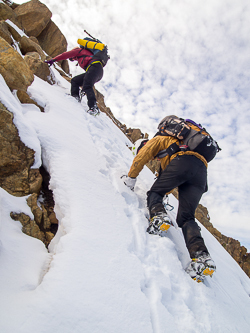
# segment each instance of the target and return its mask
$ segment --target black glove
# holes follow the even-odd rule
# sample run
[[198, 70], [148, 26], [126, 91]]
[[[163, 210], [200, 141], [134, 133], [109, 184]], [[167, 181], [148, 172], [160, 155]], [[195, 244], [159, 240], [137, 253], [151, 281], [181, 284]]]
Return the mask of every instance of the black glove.
[[48, 64], [49, 68], [55, 61], [52, 59], [50, 60], [45, 60], [44, 62]]

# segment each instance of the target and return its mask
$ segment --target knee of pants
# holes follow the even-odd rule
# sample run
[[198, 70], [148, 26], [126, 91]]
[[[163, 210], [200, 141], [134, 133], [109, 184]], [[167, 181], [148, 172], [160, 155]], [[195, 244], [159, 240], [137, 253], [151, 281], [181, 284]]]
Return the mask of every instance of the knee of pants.
[[75, 85], [79, 86], [79, 83], [76, 81], [79, 81], [75, 78], [77, 77], [73, 77], [71, 80], [71, 86], [72, 84]]
[[194, 223], [195, 221], [195, 217], [192, 213], [186, 212], [179, 213], [179, 211], [177, 215], [176, 221], [179, 227], [181, 228], [183, 227], [185, 223], [193, 221]]
[[83, 83], [82, 89], [84, 90], [84, 91], [93, 89], [93, 86], [91, 84], [87, 83]]
[[147, 205], [149, 209], [154, 205], [158, 203], [162, 203], [163, 197], [163, 196], [155, 192], [152, 192], [151, 190], [147, 192]]

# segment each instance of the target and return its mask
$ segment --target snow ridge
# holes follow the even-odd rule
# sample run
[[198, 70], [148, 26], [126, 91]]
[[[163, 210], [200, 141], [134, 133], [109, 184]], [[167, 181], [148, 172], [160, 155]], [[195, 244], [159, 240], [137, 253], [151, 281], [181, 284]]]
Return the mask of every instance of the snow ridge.
[[[0, 310], [0, 328], [2, 332], [47, 332], [75, 332], [121, 333], [210, 332], [249, 332], [250, 288], [249, 279], [239, 266], [208, 231], [200, 225], [206, 243], [217, 266], [217, 271], [212, 279], [207, 278], [204, 284], [195, 283], [184, 271], [189, 259], [180, 228], [172, 226], [165, 238], [146, 234], [147, 223], [146, 192], [155, 180], [153, 174], [145, 167], [138, 178], [134, 193], [125, 186], [120, 177], [128, 172], [133, 158], [128, 147], [131, 143], [104, 113], [95, 118], [86, 113], [86, 103], [81, 105], [68, 95], [70, 86], [54, 71], [58, 83], [52, 86], [36, 77], [28, 92], [37, 102], [45, 107], [45, 113], [20, 105], [17, 110], [23, 113], [17, 119], [18, 126], [22, 126], [23, 118], [31, 130], [30, 142], [39, 140], [42, 160], [51, 177], [50, 186], [54, 193], [55, 211], [60, 223], [58, 232], [50, 245], [48, 253], [41, 242], [21, 233], [21, 224], [8, 217], [13, 206], [31, 213], [25, 204], [25, 198], [13, 198], [1, 189], [0, 264], [3, 269], [0, 278], [1, 297]], [[171, 219], [175, 220], [178, 203], [174, 196], [169, 196], [170, 203], [175, 209], [169, 212]], [[8, 97], [10, 105], [15, 100], [15, 95]]]

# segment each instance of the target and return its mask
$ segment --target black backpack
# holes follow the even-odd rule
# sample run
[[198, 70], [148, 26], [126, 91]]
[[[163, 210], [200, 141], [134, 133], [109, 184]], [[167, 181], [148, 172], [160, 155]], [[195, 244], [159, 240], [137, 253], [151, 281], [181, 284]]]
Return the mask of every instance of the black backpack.
[[216, 142], [206, 130], [202, 125], [198, 124], [193, 121], [189, 119], [185, 120], [176, 116], [172, 115], [164, 118], [160, 123], [158, 127], [159, 132], [155, 135], [162, 135], [164, 136], [169, 135], [178, 138], [180, 143], [179, 145], [175, 143], [171, 145], [166, 149], [161, 151], [157, 154], [157, 157], [162, 158], [170, 154], [170, 156], [179, 151], [193, 151], [198, 153], [204, 157], [208, 163], [211, 161], [221, 149]]
[[102, 51], [100, 51], [96, 52], [92, 57], [93, 60], [96, 61], [101, 61], [101, 62], [104, 68], [105, 65], [106, 66], [107, 63], [110, 58], [109, 54], [108, 56], [108, 50], [106, 45]]

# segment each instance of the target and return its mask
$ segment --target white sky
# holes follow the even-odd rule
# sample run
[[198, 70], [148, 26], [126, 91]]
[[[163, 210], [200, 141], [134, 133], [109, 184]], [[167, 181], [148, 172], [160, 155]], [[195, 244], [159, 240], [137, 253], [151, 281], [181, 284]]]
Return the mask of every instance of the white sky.
[[217, 268], [212, 279], [208, 276], [203, 285], [193, 281], [184, 270], [190, 260], [181, 231], [175, 223], [178, 201], [170, 195], [170, 203], [175, 207], [169, 214], [175, 226], [171, 227], [165, 238], [147, 234], [146, 229], [148, 225], [145, 193], [155, 180], [148, 168], [143, 168], [133, 192], [125, 186], [120, 178], [128, 169], [134, 158], [127, 146], [130, 142], [125, 136], [103, 112], [98, 118], [87, 114], [86, 99], [80, 104], [69, 95], [70, 84], [52, 67], [57, 83], [52, 86], [37, 77], [27, 91], [37, 102], [45, 107], [43, 114], [35, 105], [21, 104], [15, 95], [11, 93], [0, 74], [0, 99], [14, 114], [14, 118], [22, 140], [37, 152], [36, 163], [42, 159], [51, 176], [50, 186], [54, 193], [55, 211], [59, 221], [59, 230], [47, 250], [42, 242], [23, 233], [21, 223], [10, 218], [10, 211], [23, 212], [33, 218], [25, 197], [15, 197], [0, 188], [0, 332], [7, 333], [169, 333], [232, 333], [237, 332], [248, 333], [250, 329], [250, 280], [235, 261], [209, 232], [200, 224], [203, 237]]
[[[217, 141], [222, 149], [218, 156], [209, 166], [209, 191], [203, 198], [201, 203], [208, 207], [213, 225], [226, 235], [240, 240], [242, 244], [250, 248], [249, 233], [249, 167], [250, 155], [247, 139], [250, 122], [249, 84], [250, 72], [249, 57], [250, 51], [249, 28], [250, 4], [248, 0], [201, 1], [197, 0], [182, 1], [158, 0], [115, 0], [103, 1], [72, 0], [56, 2], [51, 0], [42, 1], [49, 7], [53, 14], [52, 18], [67, 38], [69, 49], [76, 46], [77, 39], [85, 37], [84, 29], [108, 45], [111, 59], [106, 68], [103, 80], [95, 86], [104, 94], [106, 105], [110, 107], [115, 116], [129, 127], [139, 128], [153, 136], [156, 131], [158, 122], [166, 115], [173, 114], [186, 118], [190, 118], [204, 125]], [[70, 64], [73, 74], [79, 73], [79, 69]]]

